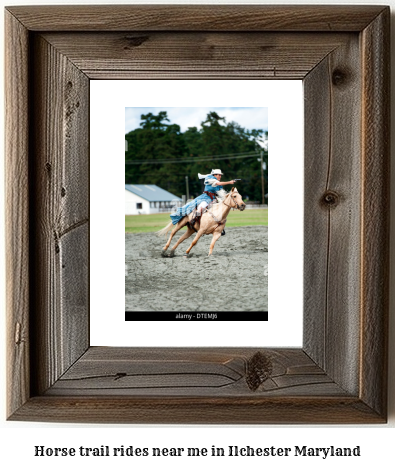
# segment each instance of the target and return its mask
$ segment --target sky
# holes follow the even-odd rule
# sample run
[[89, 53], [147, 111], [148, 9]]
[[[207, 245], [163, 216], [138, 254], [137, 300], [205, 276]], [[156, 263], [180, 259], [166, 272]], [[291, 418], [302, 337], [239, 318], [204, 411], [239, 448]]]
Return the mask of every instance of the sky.
[[129, 107], [125, 109], [125, 134], [139, 127], [141, 121], [140, 116], [148, 113], [157, 114], [161, 111], [166, 111], [171, 124], [179, 124], [183, 133], [190, 127], [201, 127], [201, 122], [205, 120], [207, 115], [211, 111], [215, 111], [221, 117], [225, 117], [226, 122], [234, 121], [246, 129], [250, 130], [255, 129], [259, 129], [268, 130], [268, 108], [259, 107], [255, 108], [249, 107], [202, 107], [198, 108], [186, 107]]

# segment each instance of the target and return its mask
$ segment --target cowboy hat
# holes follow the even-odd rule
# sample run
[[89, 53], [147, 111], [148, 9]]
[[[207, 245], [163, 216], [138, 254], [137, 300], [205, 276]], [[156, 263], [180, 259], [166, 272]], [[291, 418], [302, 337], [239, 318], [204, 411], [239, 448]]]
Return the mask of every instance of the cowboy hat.
[[219, 174], [223, 175], [223, 174], [220, 169], [213, 169], [211, 172], [212, 175]]

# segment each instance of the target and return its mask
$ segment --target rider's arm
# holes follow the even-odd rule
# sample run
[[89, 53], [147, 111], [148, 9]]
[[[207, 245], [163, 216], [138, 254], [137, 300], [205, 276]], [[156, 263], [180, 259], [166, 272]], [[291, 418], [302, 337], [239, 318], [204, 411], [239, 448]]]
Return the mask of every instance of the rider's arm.
[[215, 187], [216, 186], [222, 186], [232, 184], [236, 183], [234, 182], [236, 181], [232, 180], [228, 182], [221, 182], [216, 179], [217, 178], [213, 178], [211, 179], [207, 179], [205, 180], [205, 184], [209, 184]]

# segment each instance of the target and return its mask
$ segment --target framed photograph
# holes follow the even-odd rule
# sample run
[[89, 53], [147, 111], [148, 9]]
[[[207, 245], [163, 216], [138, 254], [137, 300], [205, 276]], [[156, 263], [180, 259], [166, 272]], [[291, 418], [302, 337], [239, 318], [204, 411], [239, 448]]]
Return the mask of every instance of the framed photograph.
[[[389, 244], [389, 8], [381, 6], [174, 6], [54, 6], [6, 7], [6, 98], [7, 336], [8, 420], [109, 423], [314, 424], [384, 423], [387, 419], [387, 356]], [[90, 123], [90, 88], [96, 80], [129, 80], [137, 97], [141, 79], [155, 87], [157, 80], [232, 81], [236, 88], [239, 81], [302, 80], [304, 111], [303, 204], [295, 196], [292, 184], [283, 185], [282, 193], [288, 195], [290, 210], [303, 208], [303, 338], [301, 347], [273, 347], [266, 343], [197, 346], [193, 344], [158, 346], [147, 343], [124, 346], [92, 345], [90, 329], [93, 298], [102, 294], [90, 289], [92, 224], [91, 204], [92, 194]], [[103, 305], [101, 314], [111, 318], [112, 311]], [[287, 282], [282, 288], [285, 298], [292, 286]], [[226, 337], [226, 326], [217, 336]]]
[[[158, 106], [164, 89], [173, 102], [173, 106], [137, 107], [125, 107], [125, 124], [130, 122], [125, 138], [128, 148], [125, 157], [125, 314], [126, 320], [183, 321], [264, 321], [268, 319], [268, 210], [267, 200], [268, 174], [268, 107], [257, 107], [257, 94], [253, 94], [254, 107], [213, 106], [213, 97], [221, 88], [231, 104], [228, 92], [222, 81], [208, 81], [190, 82], [184, 81], [162, 82], [150, 94], [156, 94]], [[205, 97], [209, 106], [187, 106], [184, 93], [177, 100], [182, 106], [176, 106], [177, 91], [182, 87], [202, 104]], [[249, 83], [237, 81], [234, 85], [245, 93]], [[142, 102], [148, 95], [142, 92]], [[257, 90], [266, 95], [262, 88]]]
[[[90, 85], [90, 141], [91, 147], [90, 178], [106, 184], [91, 185], [90, 222], [90, 292], [90, 333], [91, 345], [186, 346], [246, 346], [260, 344], [273, 347], [302, 346], [303, 303], [303, 80], [155, 80], [155, 88], [150, 80], [94, 80]], [[198, 173], [206, 173], [217, 167], [222, 168], [221, 182], [230, 181], [232, 173], [241, 178], [235, 186], [247, 207], [246, 211], [229, 210], [224, 234], [216, 242], [212, 255], [208, 257], [212, 236], [202, 236], [189, 257], [183, 257], [193, 237], [175, 250], [175, 256], [163, 256], [162, 250], [169, 237], [158, 237], [157, 232], [167, 226], [173, 209], [156, 200], [161, 193], [182, 207], [181, 197], [193, 201], [205, 190]], [[270, 284], [268, 269], [268, 168], [271, 175]], [[286, 187], [292, 187], [297, 209], [291, 211]], [[262, 324], [268, 318], [267, 309], [270, 302], [270, 326]], [[120, 329], [124, 314], [130, 322]], [[267, 135], [270, 120], [270, 160]], [[289, 285], [285, 297], [282, 285]], [[265, 205], [260, 203], [265, 191]], [[171, 153], [170, 163], [165, 159]], [[187, 152], [186, 146], [195, 147]]]

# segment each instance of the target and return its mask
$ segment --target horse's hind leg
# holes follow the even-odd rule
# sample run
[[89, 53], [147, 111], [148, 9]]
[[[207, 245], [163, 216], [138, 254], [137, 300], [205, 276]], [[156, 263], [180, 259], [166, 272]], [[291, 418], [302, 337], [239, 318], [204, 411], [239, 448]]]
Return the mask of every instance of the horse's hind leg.
[[162, 251], [165, 252], [168, 248], [170, 244], [172, 239], [175, 234], [179, 229], [177, 224], [172, 230], [170, 234], [169, 238], [166, 244], [163, 248]]
[[177, 232], [179, 230], [187, 223], [187, 218], [184, 217], [181, 221], [178, 222], [172, 230], [168, 240], [162, 251], [163, 252], [165, 252], [168, 248], [170, 245], [171, 241], [173, 237]]
[[171, 249], [171, 253], [172, 251], [173, 253], [178, 246], [180, 244], [186, 239], [188, 238], [195, 232], [194, 229], [193, 229], [188, 226], [187, 229], [186, 233], [184, 233], [174, 245]]

